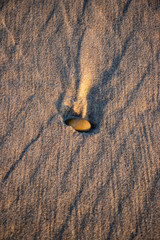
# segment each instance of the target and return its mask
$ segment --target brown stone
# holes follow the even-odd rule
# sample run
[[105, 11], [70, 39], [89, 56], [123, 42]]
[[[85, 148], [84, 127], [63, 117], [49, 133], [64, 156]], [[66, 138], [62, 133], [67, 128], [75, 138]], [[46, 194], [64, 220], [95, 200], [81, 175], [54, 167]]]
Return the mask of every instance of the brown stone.
[[65, 123], [70, 126], [74, 129], [81, 132], [87, 132], [91, 129], [91, 125], [90, 122], [82, 118], [70, 118], [66, 120]]

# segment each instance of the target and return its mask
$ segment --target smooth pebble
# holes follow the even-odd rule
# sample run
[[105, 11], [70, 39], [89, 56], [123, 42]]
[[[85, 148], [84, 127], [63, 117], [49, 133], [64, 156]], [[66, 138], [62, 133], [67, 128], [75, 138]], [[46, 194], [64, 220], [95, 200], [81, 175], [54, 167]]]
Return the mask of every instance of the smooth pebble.
[[81, 132], [87, 132], [91, 129], [91, 125], [90, 122], [82, 118], [70, 118], [66, 120], [65, 123], [70, 126], [74, 129]]

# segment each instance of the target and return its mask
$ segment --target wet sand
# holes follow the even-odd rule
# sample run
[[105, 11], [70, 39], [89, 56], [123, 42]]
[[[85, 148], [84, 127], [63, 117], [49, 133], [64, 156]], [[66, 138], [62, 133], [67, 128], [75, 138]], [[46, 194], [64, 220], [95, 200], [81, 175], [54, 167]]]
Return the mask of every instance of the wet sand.
[[[30, 1], [0, 0], [0, 7], [0, 156], [0, 239], [39, 239], [104, 240], [115, 239], [126, 240], [137, 239], [160, 240], [160, 136], [160, 98], [159, 65], [160, 43], [159, 33], [160, 19], [160, 1], [152, 0], [99, 1], [43, 0]], [[89, 121], [92, 125], [92, 129], [88, 132], [78, 132], [64, 122], [69, 117], [80, 117]]]

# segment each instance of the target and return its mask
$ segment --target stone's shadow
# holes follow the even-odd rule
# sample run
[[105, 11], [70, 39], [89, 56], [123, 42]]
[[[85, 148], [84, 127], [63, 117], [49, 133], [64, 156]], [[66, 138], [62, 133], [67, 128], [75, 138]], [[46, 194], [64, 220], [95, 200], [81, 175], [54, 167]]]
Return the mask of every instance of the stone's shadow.
[[88, 107], [87, 109], [88, 119], [91, 123], [92, 125], [92, 129], [93, 129], [95, 134], [97, 134], [99, 131], [101, 126], [104, 121], [104, 110], [109, 101], [113, 100], [114, 96], [114, 91], [113, 87], [109, 86], [109, 82], [107, 81], [106, 80], [106, 84], [103, 85], [101, 81], [98, 85], [97, 85], [91, 88], [87, 97]]
[[135, 29], [133, 29], [128, 36], [125, 41], [122, 47], [121, 53], [116, 53], [116, 50], [114, 56], [112, 63], [109, 69], [103, 72], [102, 79], [97, 85], [92, 87], [89, 92], [87, 96], [88, 108], [87, 107], [88, 120], [94, 124], [95, 124], [96, 128], [95, 134], [96, 133], [98, 133], [102, 124], [104, 116], [104, 110], [109, 101], [112, 101], [114, 97], [115, 93], [114, 87], [111, 85], [111, 81], [112, 81], [115, 74], [118, 75], [117, 71], [119, 68], [122, 61], [126, 54], [127, 50], [134, 35]]

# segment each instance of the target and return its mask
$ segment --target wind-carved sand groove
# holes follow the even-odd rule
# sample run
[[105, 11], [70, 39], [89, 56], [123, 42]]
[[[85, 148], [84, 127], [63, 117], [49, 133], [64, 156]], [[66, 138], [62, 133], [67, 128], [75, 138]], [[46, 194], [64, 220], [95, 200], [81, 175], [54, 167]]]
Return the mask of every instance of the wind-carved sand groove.
[[92, 28], [91, 30], [86, 30], [86, 32], [80, 50], [80, 58], [79, 62], [80, 74], [80, 78], [77, 91], [76, 92], [76, 96], [74, 96], [71, 90], [72, 88], [76, 86], [76, 81], [79, 81], [75, 78], [73, 83], [73, 76], [71, 76], [72, 78], [71, 85], [70, 85], [65, 97], [64, 105], [62, 106], [67, 106], [71, 108], [72, 108], [73, 112], [83, 118], [88, 119], [88, 102], [87, 97], [90, 90], [96, 83], [96, 75], [97, 77], [96, 71], [99, 62], [100, 62], [98, 58], [98, 45], [99, 43], [97, 37], [94, 32]]
[[87, 113], [87, 95], [92, 85], [92, 77], [91, 73], [86, 73], [85, 75], [84, 73], [84, 77], [83, 75], [80, 83], [80, 86], [78, 92], [77, 101], [75, 102], [74, 103], [73, 109], [75, 113], [79, 114], [77, 115], [82, 115], [82, 117], [87, 119], [88, 118]]

